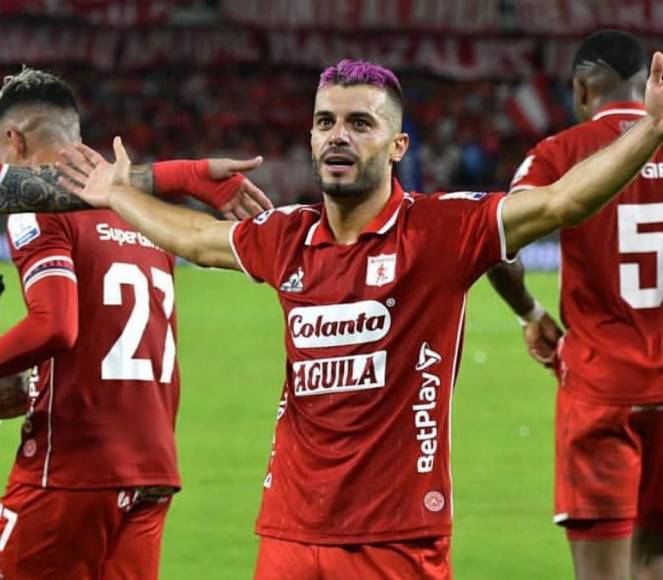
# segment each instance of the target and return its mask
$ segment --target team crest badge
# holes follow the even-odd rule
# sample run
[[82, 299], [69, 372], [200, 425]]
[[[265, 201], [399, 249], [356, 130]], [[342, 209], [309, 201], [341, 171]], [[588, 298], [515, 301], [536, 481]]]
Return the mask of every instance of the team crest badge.
[[379, 254], [381, 255], [368, 257], [366, 277], [366, 284], [369, 286], [382, 286], [394, 281], [396, 268], [396, 254]]

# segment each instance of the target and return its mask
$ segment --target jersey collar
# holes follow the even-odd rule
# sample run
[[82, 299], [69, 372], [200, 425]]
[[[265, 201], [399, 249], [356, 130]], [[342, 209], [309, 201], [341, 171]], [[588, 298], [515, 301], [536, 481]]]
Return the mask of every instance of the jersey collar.
[[[383, 235], [389, 231], [395, 223], [405, 195], [401, 186], [397, 179], [392, 180], [392, 191], [391, 195], [383, 209], [379, 212], [360, 234], [360, 237], [370, 234], [379, 235]], [[329, 225], [325, 209], [323, 204], [320, 220], [313, 224], [309, 230], [304, 244], [315, 246], [330, 243], [335, 243], [335, 239], [332, 231]]]
[[597, 120], [609, 115], [627, 115], [644, 116], [646, 113], [644, 105], [642, 103], [635, 101], [624, 101], [622, 102], [615, 102], [607, 104], [600, 108], [598, 110], [592, 118], [592, 120]]

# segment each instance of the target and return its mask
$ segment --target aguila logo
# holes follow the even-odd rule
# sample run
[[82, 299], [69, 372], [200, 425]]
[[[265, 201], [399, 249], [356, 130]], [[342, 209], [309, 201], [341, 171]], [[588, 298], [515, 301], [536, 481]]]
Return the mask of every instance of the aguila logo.
[[288, 326], [294, 345], [298, 348], [318, 348], [368, 343], [377, 341], [386, 336], [391, 326], [391, 315], [385, 306], [379, 302], [370, 300], [355, 303], [295, 308], [290, 311], [288, 317]]

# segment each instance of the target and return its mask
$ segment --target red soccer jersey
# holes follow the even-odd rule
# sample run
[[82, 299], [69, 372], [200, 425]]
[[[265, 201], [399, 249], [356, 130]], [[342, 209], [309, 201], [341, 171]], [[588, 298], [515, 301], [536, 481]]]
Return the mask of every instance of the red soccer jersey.
[[174, 435], [175, 420], [179, 396], [179, 380], [175, 352], [175, 322], [173, 272], [174, 259], [136, 231], [113, 212], [96, 210], [64, 214], [22, 214], [9, 217], [8, 227], [12, 255], [20, 273], [25, 295], [35, 285], [47, 283], [53, 277], [66, 278], [77, 285], [80, 326], [77, 341], [72, 349], [58, 354], [39, 365], [39, 380], [30, 393], [36, 397], [22, 430], [22, 440], [10, 480], [47, 487], [78, 488], [99, 488], [161, 484], [179, 486]]
[[462, 341], [466, 293], [474, 281], [504, 255], [500, 195], [467, 192], [444, 195], [407, 195], [396, 182], [389, 202], [353, 245], [335, 244], [322, 205], [288, 207], [270, 211], [235, 225], [230, 237], [239, 262], [248, 275], [275, 288], [284, 313], [286, 328], [286, 377], [257, 529], [258, 534], [291, 540], [325, 544], [365, 543], [450, 534], [451, 524], [451, 479], [449, 463], [450, 402]]
[[[638, 177], [599, 213], [579, 226], [561, 231], [562, 268], [561, 273], [561, 315], [567, 330], [561, 349], [561, 357], [568, 369], [587, 380], [574, 382], [576, 394], [602, 403], [629, 404], [663, 402], [663, 152], [659, 151], [644, 167]], [[592, 120], [578, 125], [540, 142], [529, 154], [514, 177], [511, 190], [551, 184], [577, 163], [613, 141], [645, 114], [642, 104], [627, 102], [613, 104], [600, 110]]]

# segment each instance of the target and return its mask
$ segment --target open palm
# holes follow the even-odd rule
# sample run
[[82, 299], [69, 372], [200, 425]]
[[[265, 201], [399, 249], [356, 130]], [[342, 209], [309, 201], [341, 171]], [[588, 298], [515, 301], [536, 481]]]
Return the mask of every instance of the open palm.
[[62, 161], [55, 165], [61, 173], [60, 184], [81, 198], [94, 207], [109, 207], [112, 190], [114, 186], [128, 186], [131, 163], [119, 137], [114, 137], [113, 146], [116, 159], [112, 164], [107, 161], [96, 151], [82, 144], [78, 144], [61, 151]]

